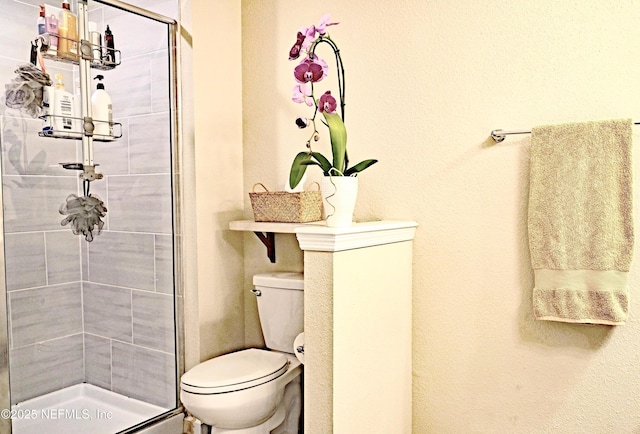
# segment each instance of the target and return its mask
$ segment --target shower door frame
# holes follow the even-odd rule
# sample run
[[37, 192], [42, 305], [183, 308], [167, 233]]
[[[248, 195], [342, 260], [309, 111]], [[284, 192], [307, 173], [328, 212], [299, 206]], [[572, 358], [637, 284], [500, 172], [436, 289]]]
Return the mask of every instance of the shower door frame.
[[[184, 371], [184, 321], [183, 310], [184, 284], [182, 260], [185, 256], [183, 218], [184, 200], [182, 176], [182, 147], [180, 130], [179, 113], [181, 113], [179, 96], [180, 76], [178, 57], [179, 45], [177, 39], [179, 32], [179, 25], [175, 20], [118, 0], [90, 0], [120, 9], [167, 25], [168, 38], [170, 109], [171, 170], [173, 264], [174, 298], [174, 338], [176, 354], [176, 381], [174, 390], [176, 407], [136, 425], [123, 430], [119, 434], [135, 433], [139, 430], [182, 413], [183, 409], [179, 399], [179, 380]], [[9, 434], [12, 432], [10, 383], [7, 303], [6, 270], [4, 244], [5, 240], [4, 220], [0, 217], [0, 300], [4, 300], [0, 305], [0, 432]], [[2, 188], [0, 190], [0, 210], [4, 208]], [[0, 179], [2, 175], [2, 169], [0, 164]]]

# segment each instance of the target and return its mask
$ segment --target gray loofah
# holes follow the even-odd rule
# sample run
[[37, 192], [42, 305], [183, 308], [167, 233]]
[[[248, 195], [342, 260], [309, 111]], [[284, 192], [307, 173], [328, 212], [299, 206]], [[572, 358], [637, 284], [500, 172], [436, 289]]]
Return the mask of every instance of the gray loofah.
[[99, 235], [105, 223], [100, 219], [106, 215], [107, 210], [102, 201], [97, 197], [90, 195], [81, 197], [71, 193], [67, 198], [65, 203], [58, 209], [61, 215], [69, 215], [60, 222], [64, 226], [70, 223], [72, 231], [76, 235], [82, 234], [89, 243], [94, 240], [94, 230], [96, 235]]
[[19, 66], [15, 72], [18, 76], [5, 86], [5, 104], [11, 108], [21, 109], [34, 118], [40, 115], [43, 104], [43, 86], [51, 86], [52, 82], [48, 74], [43, 72], [31, 63]]

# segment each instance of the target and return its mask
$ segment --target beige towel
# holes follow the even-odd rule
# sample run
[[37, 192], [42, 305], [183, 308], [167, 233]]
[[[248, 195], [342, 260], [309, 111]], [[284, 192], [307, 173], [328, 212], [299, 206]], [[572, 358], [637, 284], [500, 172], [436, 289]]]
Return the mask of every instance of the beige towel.
[[533, 128], [531, 142], [529, 214], [528, 218], [531, 258], [535, 276], [533, 299], [534, 312], [537, 319], [577, 323], [620, 325], [626, 321], [628, 309], [627, 275], [632, 261], [634, 233], [632, 217], [632, 120], [573, 123]]

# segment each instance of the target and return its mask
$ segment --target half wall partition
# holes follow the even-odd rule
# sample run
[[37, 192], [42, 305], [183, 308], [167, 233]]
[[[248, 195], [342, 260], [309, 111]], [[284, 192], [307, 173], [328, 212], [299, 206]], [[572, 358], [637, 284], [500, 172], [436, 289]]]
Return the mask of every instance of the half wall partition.
[[[3, 241], [2, 292], [6, 297], [6, 306], [0, 302], [0, 431], [18, 433], [100, 433], [133, 432], [151, 422], [180, 412], [177, 382], [183, 368], [180, 338], [182, 306], [179, 171], [177, 131], [176, 21], [116, 0], [78, 0], [87, 7], [89, 21], [95, 22], [103, 35], [108, 24], [120, 56], [120, 64], [111, 70], [91, 71], [92, 78], [100, 74], [113, 103], [113, 119], [121, 126], [122, 138], [93, 143], [93, 159], [103, 179], [90, 182], [90, 193], [103, 200], [107, 209], [103, 231], [90, 242], [61, 224], [59, 209], [70, 194], [82, 195], [83, 183], [76, 170], [68, 170], [58, 163], [82, 162], [82, 141], [39, 136], [44, 121], [2, 104], [0, 108], [0, 142], [2, 153], [2, 233]], [[10, 83], [18, 66], [29, 61], [29, 48], [36, 35], [36, 21], [42, 0], [8, 0], [0, 19], [0, 81]], [[52, 77], [61, 73], [66, 90], [74, 94], [78, 65], [45, 59], [46, 72]]]

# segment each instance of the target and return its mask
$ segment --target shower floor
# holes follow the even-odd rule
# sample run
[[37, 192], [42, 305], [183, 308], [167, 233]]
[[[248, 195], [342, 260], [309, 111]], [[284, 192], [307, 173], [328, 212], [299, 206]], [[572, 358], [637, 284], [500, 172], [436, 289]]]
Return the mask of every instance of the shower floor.
[[13, 434], [113, 434], [170, 410], [131, 398], [91, 385], [83, 383], [22, 402], [12, 407]]

